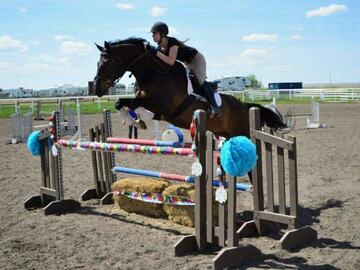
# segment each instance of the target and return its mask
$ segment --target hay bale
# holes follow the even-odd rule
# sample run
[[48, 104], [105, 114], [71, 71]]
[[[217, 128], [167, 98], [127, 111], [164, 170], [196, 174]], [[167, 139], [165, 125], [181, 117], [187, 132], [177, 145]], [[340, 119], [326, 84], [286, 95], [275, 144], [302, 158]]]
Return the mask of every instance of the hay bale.
[[[195, 227], [195, 210], [194, 206], [170, 205], [169, 203], [168, 205], [164, 205], [164, 209], [168, 216], [168, 219], [176, 223], [187, 226]], [[174, 195], [187, 197], [194, 201], [195, 201], [195, 189], [194, 185], [186, 183], [182, 183], [180, 184], [172, 185], [168, 187], [164, 190], [163, 195]], [[218, 203], [214, 199], [214, 193], [213, 195], [213, 222], [216, 227], [218, 223]]]
[[[194, 227], [195, 223], [194, 216], [195, 218], [194, 210], [194, 206], [187, 206], [175, 205], [165, 204], [164, 209], [167, 215], [169, 220], [176, 223], [187, 226]], [[163, 195], [174, 195], [187, 197], [191, 199], [191, 200], [195, 200], [195, 189], [192, 184], [184, 183], [179, 184], [175, 184], [168, 187], [163, 191]]]
[[[116, 181], [112, 186], [112, 191], [125, 192], [154, 193], [161, 193], [170, 185], [168, 181], [162, 180], [156, 180], [148, 178], [142, 177], [129, 177], [131, 178], [126, 178]], [[140, 214], [146, 216], [158, 218], [167, 218], [167, 215], [164, 209], [162, 204], [156, 204], [132, 199], [124, 195], [118, 194], [120, 195], [114, 195], [114, 199], [119, 208], [129, 213], [135, 213]]]

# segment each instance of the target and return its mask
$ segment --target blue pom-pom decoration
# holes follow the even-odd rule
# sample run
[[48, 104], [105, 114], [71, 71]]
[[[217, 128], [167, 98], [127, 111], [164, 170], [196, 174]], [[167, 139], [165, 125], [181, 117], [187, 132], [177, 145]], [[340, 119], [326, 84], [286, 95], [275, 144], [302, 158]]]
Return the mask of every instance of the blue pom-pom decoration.
[[256, 153], [256, 146], [246, 137], [242, 136], [238, 136], [230, 139], [224, 142], [222, 146], [220, 155], [221, 163], [223, 168], [226, 173], [233, 176], [243, 176], [254, 168], [258, 157]]
[[34, 156], [40, 156], [40, 144], [38, 139], [41, 133], [41, 131], [33, 131], [29, 136], [27, 142], [27, 147], [30, 153]]

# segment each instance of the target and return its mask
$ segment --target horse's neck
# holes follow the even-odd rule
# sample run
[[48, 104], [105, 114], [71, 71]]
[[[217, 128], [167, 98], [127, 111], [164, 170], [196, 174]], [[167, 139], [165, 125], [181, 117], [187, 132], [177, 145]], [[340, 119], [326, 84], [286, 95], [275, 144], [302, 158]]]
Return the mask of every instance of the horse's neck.
[[168, 75], [157, 73], [151, 70], [145, 68], [134, 70], [133, 73], [137, 81], [138, 85], [138, 91], [137, 98], [151, 98], [149, 103], [146, 109], [150, 110], [154, 113], [158, 113], [163, 115], [166, 117], [172, 114], [182, 102], [186, 99], [187, 95], [187, 87], [186, 72], [175, 72]]

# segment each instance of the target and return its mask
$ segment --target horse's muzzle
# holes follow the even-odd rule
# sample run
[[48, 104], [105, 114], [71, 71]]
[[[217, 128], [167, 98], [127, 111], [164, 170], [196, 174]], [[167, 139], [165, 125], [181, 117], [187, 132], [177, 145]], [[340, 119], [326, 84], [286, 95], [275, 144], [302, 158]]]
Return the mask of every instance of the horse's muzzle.
[[103, 96], [104, 94], [104, 92], [102, 90], [102, 84], [101, 80], [97, 77], [95, 77], [93, 81], [93, 92], [99, 97]]

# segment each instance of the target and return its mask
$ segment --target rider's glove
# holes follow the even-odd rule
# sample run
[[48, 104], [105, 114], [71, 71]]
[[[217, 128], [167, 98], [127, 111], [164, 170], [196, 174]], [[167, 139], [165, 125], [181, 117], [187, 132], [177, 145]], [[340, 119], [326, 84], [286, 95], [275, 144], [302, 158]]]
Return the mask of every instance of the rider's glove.
[[156, 54], [157, 52], [157, 51], [154, 47], [150, 45], [150, 43], [149, 43], [147, 44], [146, 45], [146, 50], [148, 51], [152, 54]]

